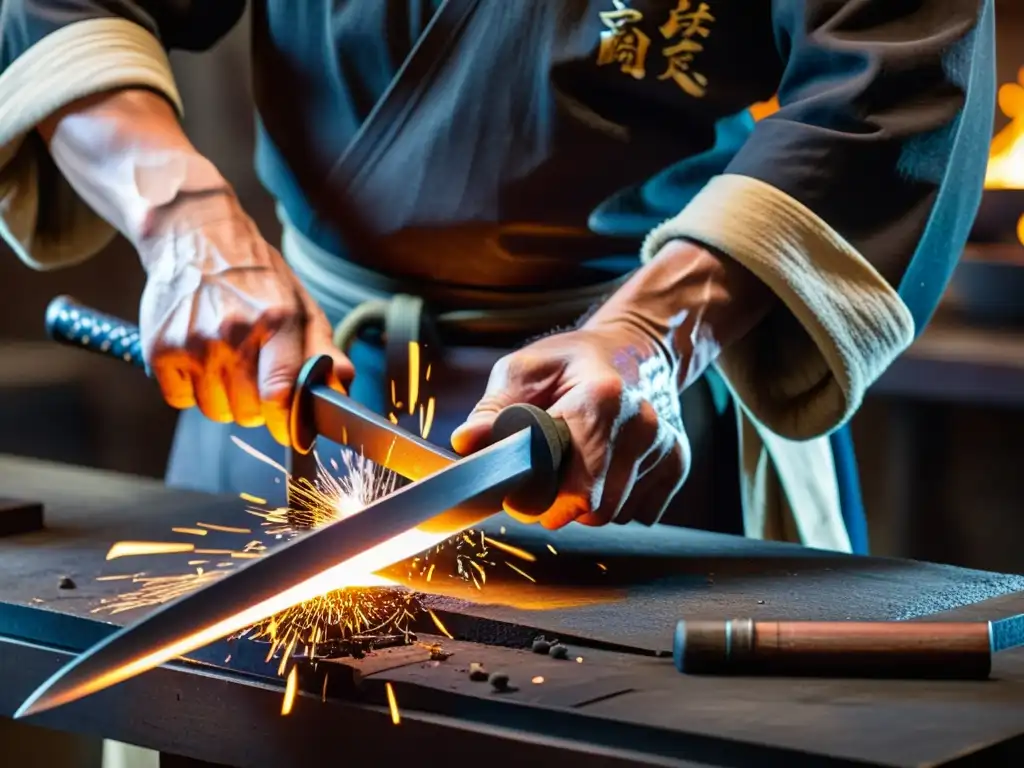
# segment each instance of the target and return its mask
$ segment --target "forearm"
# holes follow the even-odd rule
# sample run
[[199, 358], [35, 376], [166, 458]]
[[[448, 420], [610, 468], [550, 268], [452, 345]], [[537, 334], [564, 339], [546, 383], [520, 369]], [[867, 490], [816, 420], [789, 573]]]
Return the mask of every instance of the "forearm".
[[724, 173], [712, 179], [684, 210], [649, 233], [642, 257], [653, 260], [670, 241], [685, 238], [726, 254], [754, 274], [779, 299], [759, 324], [722, 351], [716, 365], [747, 412], [771, 432], [791, 440], [813, 439], [836, 429], [856, 412], [870, 386], [913, 340], [935, 308], [964, 243], [981, 194], [994, 101], [992, 0], [926, 0], [900, 5], [884, 0], [778, 0], [772, 7], [783, 73], [779, 88], [780, 111], [761, 121]]
[[775, 296], [764, 284], [736, 261], [684, 240], [673, 240], [668, 243], [589, 319], [584, 327], [596, 328], [610, 322], [628, 323], [656, 342], [659, 351], [668, 356], [675, 365], [678, 385], [681, 391], [697, 380], [722, 352], [741, 339], [764, 318], [775, 302]]
[[138, 248], [165, 229], [171, 214], [185, 206], [204, 206], [204, 216], [217, 216], [231, 194], [229, 185], [213, 165], [196, 150], [185, 134], [170, 103], [160, 95], [147, 90], [131, 89], [96, 95], [72, 103], [41, 123], [39, 129], [58, 168], [83, 200]]

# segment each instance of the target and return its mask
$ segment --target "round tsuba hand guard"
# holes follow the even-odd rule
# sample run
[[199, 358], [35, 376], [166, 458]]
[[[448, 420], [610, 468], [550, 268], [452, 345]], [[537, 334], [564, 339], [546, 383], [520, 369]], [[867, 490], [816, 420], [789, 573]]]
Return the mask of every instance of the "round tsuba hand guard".
[[503, 409], [496, 418], [492, 428], [493, 441], [499, 441], [528, 428], [532, 431], [531, 447], [533, 470], [531, 476], [511, 492], [504, 500], [507, 506], [518, 513], [528, 515], [541, 515], [555, 503], [561, 484], [563, 469], [568, 462], [572, 447], [571, 435], [565, 420], [551, 416], [545, 411], [535, 406], [526, 404], [516, 404]]
[[291, 450], [300, 455], [307, 455], [312, 449], [317, 437], [311, 414], [312, 408], [310, 391], [312, 387], [324, 385], [328, 383], [333, 366], [332, 358], [327, 355], [321, 355], [307, 360], [297, 377], [290, 414], [289, 428], [291, 441]]

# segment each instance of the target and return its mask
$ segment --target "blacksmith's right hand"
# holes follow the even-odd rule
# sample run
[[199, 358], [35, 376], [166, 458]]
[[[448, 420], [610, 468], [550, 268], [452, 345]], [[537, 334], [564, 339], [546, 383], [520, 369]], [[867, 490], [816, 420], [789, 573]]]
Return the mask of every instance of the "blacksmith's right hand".
[[140, 308], [140, 329], [145, 358], [169, 405], [181, 409], [197, 406], [207, 418], [224, 423], [233, 421], [244, 427], [266, 426], [278, 442], [289, 445], [288, 417], [295, 380], [307, 357], [324, 354], [335, 359], [332, 385], [343, 392], [355, 374], [349, 359], [334, 346], [329, 322], [274, 247], [267, 243], [231, 191], [220, 191], [183, 200], [164, 214], [137, 244], [147, 277]]

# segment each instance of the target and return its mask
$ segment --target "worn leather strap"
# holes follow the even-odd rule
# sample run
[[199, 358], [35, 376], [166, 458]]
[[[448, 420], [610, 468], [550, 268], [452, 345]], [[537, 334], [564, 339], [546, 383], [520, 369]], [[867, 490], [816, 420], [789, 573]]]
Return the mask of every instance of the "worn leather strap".
[[439, 346], [434, 332], [432, 319], [421, 298], [404, 294], [397, 294], [386, 300], [371, 300], [357, 307], [335, 326], [333, 339], [336, 346], [347, 353], [351, 345], [361, 333], [371, 328], [381, 335], [384, 346], [386, 371], [386, 401], [390, 400], [397, 409], [414, 407], [410, 390], [413, 373], [419, 382], [423, 380], [424, 372], [421, 368], [414, 372], [411, 363], [413, 353], [422, 359], [422, 352], [431, 350]]

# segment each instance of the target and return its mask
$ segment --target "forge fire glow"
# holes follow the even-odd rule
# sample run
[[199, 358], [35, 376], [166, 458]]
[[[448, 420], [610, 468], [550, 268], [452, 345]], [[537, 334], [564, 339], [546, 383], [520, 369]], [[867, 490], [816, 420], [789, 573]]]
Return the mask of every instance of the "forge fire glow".
[[1018, 71], [1018, 81], [1014, 83], [1007, 83], [1001, 86], [998, 93], [999, 108], [1011, 122], [994, 137], [991, 147], [985, 182], [986, 189], [1024, 189], [1024, 67]]

